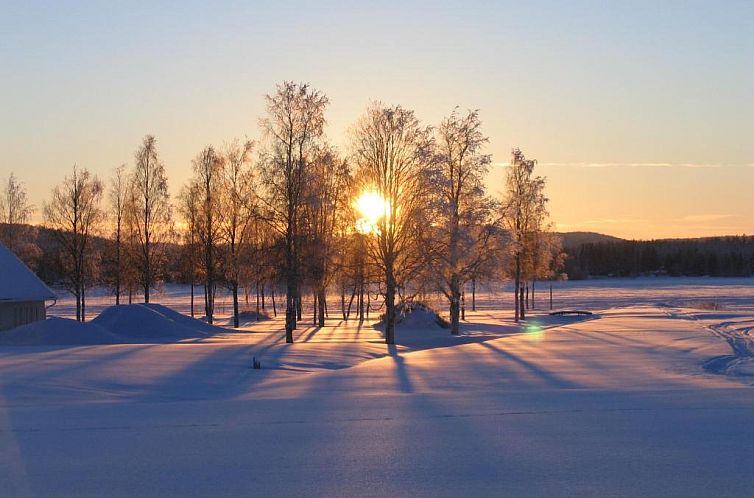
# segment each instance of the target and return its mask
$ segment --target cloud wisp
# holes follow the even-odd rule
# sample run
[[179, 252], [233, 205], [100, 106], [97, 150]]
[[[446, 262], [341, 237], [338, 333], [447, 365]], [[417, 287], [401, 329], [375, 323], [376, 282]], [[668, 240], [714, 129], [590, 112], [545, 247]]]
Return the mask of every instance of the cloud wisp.
[[[711, 169], [735, 167], [750, 168], [754, 168], [754, 163], [679, 163], [657, 162], [606, 162], [602, 163], [596, 162], [539, 162], [538, 166], [549, 167], [582, 168], [655, 168], [678, 169]], [[510, 164], [506, 162], [496, 162], [492, 165], [504, 167]]]

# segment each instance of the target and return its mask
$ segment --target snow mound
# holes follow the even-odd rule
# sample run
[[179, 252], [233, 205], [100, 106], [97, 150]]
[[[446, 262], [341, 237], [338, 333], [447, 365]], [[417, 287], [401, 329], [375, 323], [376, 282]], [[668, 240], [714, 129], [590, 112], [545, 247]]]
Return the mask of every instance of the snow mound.
[[123, 343], [122, 339], [109, 331], [93, 323], [83, 323], [69, 319], [53, 317], [44, 320], [32, 323], [6, 331], [0, 332], [0, 345], [27, 346], [54, 345], [94, 345]]
[[202, 338], [215, 333], [222, 332], [223, 329], [209, 325], [200, 321], [181, 314], [164, 306], [155, 304], [133, 304], [129, 305], [116, 305], [105, 309], [92, 323], [108, 330], [113, 333], [133, 338], [155, 340], [173, 340]]
[[[438, 313], [426, 304], [419, 302], [401, 303], [396, 309], [396, 328], [400, 329], [421, 330], [428, 330], [445, 329], [449, 328], [449, 323]], [[383, 314], [379, 323], [375, 327], [384, 331], [385, 323], [385, 318]]]
[[438, 313], [428, 306], [422, 303], [413, 303], [400, 307], [397, 322], [398, 326], [402, 328], [421, 329], [434, 329], [439, 328], [446, 329], [449, 325], [447, 321]]

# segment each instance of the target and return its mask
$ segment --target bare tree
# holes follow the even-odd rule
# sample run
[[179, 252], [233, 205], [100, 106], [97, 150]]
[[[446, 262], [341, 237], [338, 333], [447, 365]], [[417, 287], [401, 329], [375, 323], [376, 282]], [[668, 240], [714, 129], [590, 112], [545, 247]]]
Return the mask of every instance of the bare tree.
[[123, 281], [124, 257], [124, 244], [125, 216], [128, 197], [128, 184], [125, 165], [121, 165], [115, 169], [114, 175], [110, 182], [109, 195], [109, 213], [112, 225], [114, 244], [114, 253], [111, 257], [110, 279], [111, 281], [116, 300], [116, 305], [120, 304]]
[[189, 182], [181, 191], [178, 198], [179, 202], [178, 210], [183, 219], [185, 226], [183, 231], [184, 241], [183, 249], [184, 253], [183, 259], [185, 271], [189, 277], [191, 289], [190, 294], [190, 311], [192, 319], [195, 314], [195, 298], [194, 293], [197, 271], [198, 251], [198, 221], [199, 196], [198, 187], [195, 182]]
[[213, 323], [214, 317], [214, 300], [217, 286], [220, 275], [219, 260], [222, 227], [221, 223], [223, 206], [223, 161], [212, 146], [208, 146], [193, 160], [194, 176], [192, 181], [197, 194], [198, 206], [196, 224], [196, 231], [201, 248], [202, 274], [204, 279], [205, 315], [209, 324]]
[[513, 271], [514, 275], [515, 321], [524, 320], [526, 315], [525, 311], [524, 288], [526, 264], [532, 254], [536, 235], [542, 228], [547, 216], [546, 204], [548, 199], [544, 196], [545, 178], [533, 175], [536, 160], [528, 160], [518, 148], [512, 150], [511, 163], [507, 173], [505, 197], [502, 214], [502, 220], [511, 237], [514, 267]]
[[488, 246], [491, 234], [489, 222], [494, 203], [485, 193], [484, 180], [490, 161], [490, 156], [481, 152], [488, 139], [481, 133], [481, 122], [476, 111], [471, 111], [460, 117], [455, 109], [440, 125], [437, 131], [436, 147], [437, 157], [434, 181], [436, 203], [435, 230], [427, 232], [436, 235], [427, 246], [432, 248], [434, 269], [439, 279], [439, 287], [450, 303], [451, 334], [458, 335], [460, 330], [462, 288], [492, 256]]
[[267, 148], [262, 157], [262, 168], [266, 191], [267, 220], [285, 239], [285, 263], [284, 272], [286, 283], [286, 342], [293, 343], [293, 331], [296, 327], [296, 304], [300, 297], [300, 256], [301, 234], [299, 226], [306, 172], [316, 157], [317, 146], [322, 137], [325, 123], [324, 112], [329, 100], [325, 95], [306, 84], [286, 82], [278, 85], [274, 94], [266, 96], [267, 116], [259, 122], [265, 133]]
[[3, 224], [0, 234], [4, 243], [10, 250], [14, 252], [18, 250], [18, 241], [23, 224], [27, 224], [34, 210], [33, 206], [28, 203], [26, 190], [22, 182], [18, 181], [13, 172], [11, 172], [7, 182], [0, 196], [0, 224]]
[[373, 233], [366, 237], [368, 252], [384, 275], [385, 319], [385, 340], [387, 344], [395, 344], [396, 305], [395, 300], [399, 282], [405, 283], [418, 268], [418, 243], [423, 225], [428, 196], [428, 169], [432, 159], [432, 137], [430, 128], [422, 126], [412, 111], [396, 106], [391, 107], [374, 102], [355, 126], [353, 137], [353, 156], [357, 169], [357, 177], [365, 190], [373, 190], [381, 203], [381, 212]]
[[526, 275], [531, 283], [527, 300], [531, 309], [535, 309], [535, 285], [538, 280], [553, 280], [559, 277], [559, 274], [564, 264], [565, 255], [562, 246], [562, 240], [560, 236], [552, 232], [552, 226], [549, 224], [544, 224], [541, 228], [532, 234], [531, 250], [528, 259], [526, 267]]
[[85, 289], [90, 250], [90, 238], [105, 216], [99, 205], [104, 190], [100, 181], [85, 169], [80, 170], [74, 165], [72, 175], [65, 178], [63, 182], [54, 188], [50, 202], [44, 204], [44, 213], [46, 224], [53, 232], [61, 247], [62, 262], [67, 271], [67, 281], [69, 290], [73, 293], [76, 299], [76, 318], [80, 321], [85, 321]]
[[156, 138], [147, 134], [135, 155], [135, 166], [131, 180], [129, 200], [129, 208], [138, 250], [136, 261], [139, 270], [141, 283], [144, 293], [144, 300], [147, 304], [150, 300], [150, 291], [154, 286], [163, 261], [164, 246], [172, 234], [172, 215], [164, 165], [158, 155]]
[[224, 279], [231, 291], [233, 300], [233, 323], [235, 328], [239, 328], [239, 302], [238, 295], [243, 265], [242, 256], [247, 245], [248, 239], [252, 234], [251, 225], [257, 215], [257, 201], [255, 193], [254, 175], [251, 166], [251, 155], [254, 143], [248, 140], [242, 143], [236, 140], [226, 146], [224, 153], [224, 167], [222, 171], [222, 179], [224, 198], [223, 208], [222, 237], [225, 249], [224, 260]]
[[324, 147], [308, 172], [305, 190], [304, 217], [308, 242], [305, 249], [308, 273], [315, 293], [315, 322], [321, 327], [325, 326], [326, 303], [326, 291], [332, 277], [331, 266], [334, 255], [336, 230], [343, 215], [344, 207], [347, 203], [348, 186], [350, 182], [350, 170], [347, 161], [340, 158], [335, 150], [329, 147]]

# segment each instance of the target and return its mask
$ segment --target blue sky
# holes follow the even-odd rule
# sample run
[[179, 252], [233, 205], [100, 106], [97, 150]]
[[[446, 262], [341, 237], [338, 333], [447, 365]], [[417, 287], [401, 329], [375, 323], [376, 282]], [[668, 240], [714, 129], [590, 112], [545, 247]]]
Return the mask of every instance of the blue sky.
[[[117, 164], [130, 162], [143, 134], [156, 134], [174, 193], [190, 174], [190, 161], [202, 147], [245, 136], [259, 138], [258, 118], [263, 114], [263, 96], [284, 79], [308, 81], [331, 97], [328, 132], [333, 143], [347, 149], [347, 130], [373, 98], [413, 108], [424, 122], [434, 125], [455, 106], [480, 109], [495, 163], [505, 164], [514, 145], [540, 161], [540, 173], [548, 176], [553, 220], [565, 230], [590, 229], [634, 238], [754, 232], [754, 203], [749, 202], [754, 173], [754, 2], [380, 2], [171, 2], [3, 2], [0, 20], [0, 102], [4, 119], [0, 120], [1, 178], [13, 170], [26, 184], [33, 202], [39, 206], [75, 162], [106, 178]], [[496, 166], [488, 182], [493, 192], [502, 184], [503, 167]]]

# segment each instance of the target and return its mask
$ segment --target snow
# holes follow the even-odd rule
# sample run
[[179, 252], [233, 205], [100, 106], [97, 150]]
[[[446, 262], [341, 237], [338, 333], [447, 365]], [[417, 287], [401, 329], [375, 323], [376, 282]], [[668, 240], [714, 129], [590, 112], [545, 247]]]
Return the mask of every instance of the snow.
[[20, 261], [14, 253], [0, 242], [0, 301], [35, 301], [54, 300], [56, 296], [25, 264]]
[[0, 345], [32, 346], [79, 345], [110, 344], [121, 342], [121, 338], [96, 325], [63, 318], [52, 317], [45, 320], [32, 323], [6, 331], [0, 331]]
[[163, 305], [155, 304], [133, 304], [129, 305], [118, 305], [107, 308], [91, 322], [112, 332], [120, 335], [148, 340], [154, 340], [167, 339], [171, 340], [192, 339], [205, 337], [210, 334], [225, 332], [222, 328], [212, 326], [200, 321], [180, 314]]
[[[754, 280], [638, 280], [568, 283], [556, 290], [557, 308], [581, 308], [599, 312], [591, 317], [553, 317], [535, 310], [521, 327], [513, 323], [498, 288], [479, 295], [480, 311], [468, 312], [459, 338], [425, 320], [398, 324], [396, 346], [385, 346], [377, 323], [331, 319], [323, 329], [301, 323], [294, 344], [285, 344], [282, 318], [244, 324], [240, 330], [212, 327], [157, 305], [115, 308], [86, 326], [112, 329], [130, 343], [75, 346], [0, 346], [0, 477], [4, 496], [706, 496], [750, 496], [750, 483], [745, 479], [754, 464], [750, 441], [754, 440], [754, 378], [746, 374], [748, 342], [754, 322]], [[186, 293], [172, 288], [160, 303], [186, 311]], [[262, 361], [261, 370], [250, 369], [252, 356]], [[709, 368], [716, 360], [726, 368]], [[62, 329], [60, 319], [47, 321]]]

